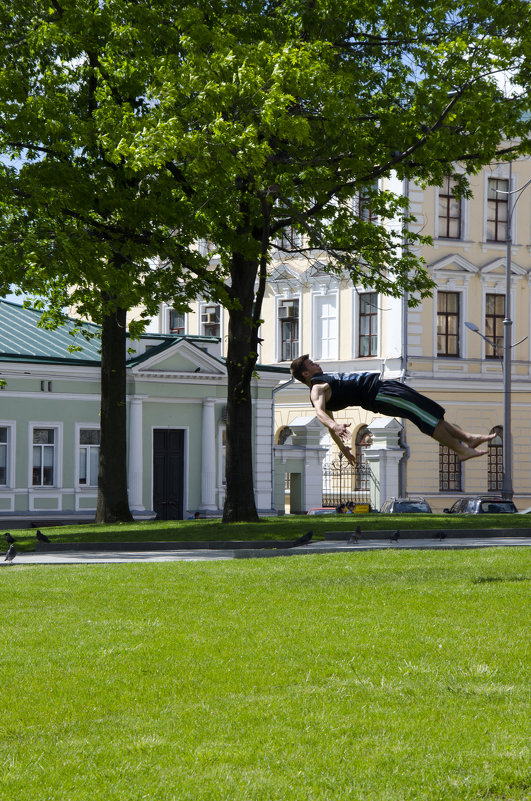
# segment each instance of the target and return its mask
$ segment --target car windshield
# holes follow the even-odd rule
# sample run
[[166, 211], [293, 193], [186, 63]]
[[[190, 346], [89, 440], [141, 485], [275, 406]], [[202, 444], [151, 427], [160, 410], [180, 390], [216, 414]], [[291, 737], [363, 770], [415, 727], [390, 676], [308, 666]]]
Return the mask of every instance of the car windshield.
[[481, 512], [486, 513], [513, 513], [515, 510], [514, 504], [508, 500], [507, 502], [499, 501], [495, 502], [491, 501], [481, 502]]
[[422, 502], [404, 501], [406, 502], [397, 502], [395, 505], [395, 512], [401, 513], [408, 512], [429, 513], [428, 505]]

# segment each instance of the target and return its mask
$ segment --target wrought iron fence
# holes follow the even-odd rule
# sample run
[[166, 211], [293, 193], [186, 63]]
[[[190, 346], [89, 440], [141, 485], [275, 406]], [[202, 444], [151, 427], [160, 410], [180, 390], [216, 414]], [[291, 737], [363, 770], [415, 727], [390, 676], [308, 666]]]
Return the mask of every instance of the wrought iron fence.
[[378, 487], [378, 483], [369, 465], [364, 463], [360, 465], [351, 465], [341, 453], [338, 458], [329, 463], [323, 465], [323, 490], [322, 503], [323, 507], [331, 507], [350, 501], [357, 503], [370, 504], [374, 506]]

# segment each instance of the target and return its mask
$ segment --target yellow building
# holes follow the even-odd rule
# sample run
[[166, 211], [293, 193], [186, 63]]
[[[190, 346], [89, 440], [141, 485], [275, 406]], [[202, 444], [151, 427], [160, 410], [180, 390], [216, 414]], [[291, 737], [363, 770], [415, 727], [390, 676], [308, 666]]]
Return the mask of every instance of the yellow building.
[[[531, 189], [522, 189], [531, 178], [531, 160], [521, 159], [512, 163], [492, 164], [471, 178], [472, 197], [458, 200], [452, 195], [452, 181], [447, 177], [442, 187], [390, 184], [394, 190], [408, 193], [418, 232], [431, 236], [434, 243], [419, 250], [437, 286], [434, 296], [415, 308], [408, 308], [406, 299], [387, 298], [353, 285], [348, 276], [332, 276], [323, 269], [328, 257], [320, 252], [300, 253], [297, 233], [286, 230], [282, 243], [285, 250], [274, 249], [264, 307], [260, 363], [288, 365], [294, 357], [307, 352], [328, 371], [376, 370], [385, 378], [402, 379], [447, 408], [446, 418], [473, 432], [498, 432], [485, 457], [460, 463], [444, 448], [402, 419], [399, 439], [382, 422], [371, 431], [376, 415], [358, 408], [335, 414], [336, 419], [352, 422], [353, 448], [362, 463], [378, 438], [378, 446], [393, 452], [396, 477], [389, 483], [380, 470], [380, 503], [386, 493], [426, 496], [434, 511], [449, 507], [461, 494], [500, 493], [502, 477], [503, 377], [501, 354], [478, 334], [502, 346], [507, 260], [507, 217], [512, 204], [512, 226], [510, 314], [513, 324], [512, 377], [512, 423], [515, 503], [522, 509], [531, 504], [531, 294]], [[191, 314], [180, 315], [163, 305], [160, 318], [160, 331], [225, 337], [228, 316], [216, 303], [198, 301]], [[313, 416], [307, 388], [295, 381], [275, 393], [274, 442], [289, 442], [290, 422]], [[329, 450], [324, 464], [335, 458], [329, 436], [324, 427], [320, 444]], [[466, 321], [476, 325], [478, 332], [465, 327]]]

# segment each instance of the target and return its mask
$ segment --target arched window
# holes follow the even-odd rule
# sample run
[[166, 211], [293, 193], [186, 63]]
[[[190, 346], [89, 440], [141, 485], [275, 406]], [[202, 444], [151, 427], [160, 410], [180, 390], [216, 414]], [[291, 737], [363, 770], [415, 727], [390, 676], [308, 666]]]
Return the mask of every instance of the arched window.
[[360, 427], [356, 434], [355, 445], [355, 454], [356, 464], [359, 465], [363, 464], [363, 449], [370, 446], [372, 443], [372, 436], [368, 427], [365, 425]]
[[363, 453], [364, 449], [368, 447], [372, 444], [372, 436], [368, 427], [365, 425], [359, 428], [356, 434], [355, 443], [355, 448], [354, 453], [356, 462], [355, 469], [355, 477], [354, 488], [357, 490], [365, 490], [369, 489], [369, 474], [368, 467], [365, 461]]
[[439, 445], [439, 489], [441, 492], [458, 491], [462, 491], [462, 481], [461, 462], [456, 453], [451, 450], [447, 446]]
[[278, 434], [277, 444], [279, 445], [292, 444], [290, 440], [293, 433], [291, 427], [286, 426], [281, 428]]
[[500, 426], [496, 426], [489, 432], [496, 435], [488, 444], [488, 491], [501, 491], [503, 488], [503, 428]]

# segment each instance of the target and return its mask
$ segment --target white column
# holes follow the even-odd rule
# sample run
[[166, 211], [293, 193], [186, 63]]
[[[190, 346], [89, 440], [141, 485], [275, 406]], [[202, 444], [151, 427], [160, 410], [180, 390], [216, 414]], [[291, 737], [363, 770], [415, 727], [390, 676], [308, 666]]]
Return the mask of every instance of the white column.
[[206, 397], [203, 401], [202, 414], [202, 451], [201, 474], [201, 502], [200, 509], [204, 511], [213, 510], [217, 510], [215, 502], [216, 478], [216, 453], [215, 430], [215, 399]]
[[142, 502], [143, 476], [142, 417], [142, 398], [132, 397], [130, 401], [129, 446], [128, 483], [128, 488], [129, 502], [131, 509], [141, 511], [145, 508]]

